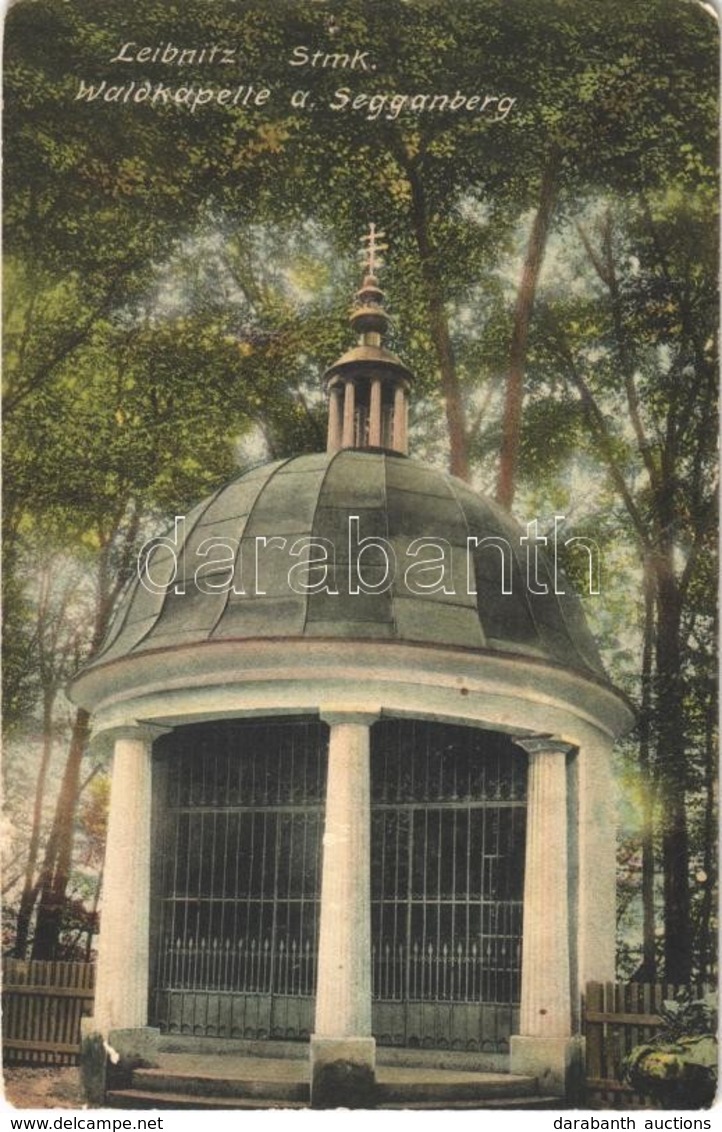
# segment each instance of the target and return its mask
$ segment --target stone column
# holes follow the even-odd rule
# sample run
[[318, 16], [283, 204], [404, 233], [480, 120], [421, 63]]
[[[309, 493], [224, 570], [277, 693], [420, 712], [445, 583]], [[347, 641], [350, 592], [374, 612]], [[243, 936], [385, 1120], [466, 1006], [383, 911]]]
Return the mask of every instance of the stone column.
[[395, 390], [394, 399], [393, 449], [404, 454], [408, 454], [407, 417], [407, 403], [406, 390], [400, 381]]
[[537, 1076], [541, 1092], [560, 1095], [566, 1092], [572, 1066], [576, 1057], [576, 1044], [572, 1039], [569, 902], [568, 895], [568, 825], [566, 757], [573, 749], [570, 745], [548, 737], [531, 737], [514, 740], [529, 754], [528, 796], [524, 895], [520, 1034], [511, 1038], [511, 1072]]
[[323, 853], [315, 1027], [311, 1042], [311, 1100], [315, 1107], [368, 1107], [373, 1101], [375, 1074], [375, 1042], [371, 1034], [370, 847], [370, 727], [378, 716], [370, 714], [332, 713], [322, 715], [330, 729]]
[[327, 443], [327, 451], [332, 454], [340, 449], [342, 442], [342, 413], [341, 408], [342, 392], [341, 388], [337, 385], [331, 387], [329, 394], [329, 409]]
[[109, 819], [105, 854], [104, 881], [93, 1017], [83, 1020], [81, 1058], [83, 1083], [88, 1100], [102, 1104], [106, 1085], [107, 1052], [112, 1066], [119, 1060], [127, 1064], [151, 1057], [159, 1031], [148, 1028], [151, 823], [151, 757], [153, 740], [164, 733], [163, 729], [146, 726], [130, 725], [103, 734], [100, 739], [113, 744], [113, 764]]
[[370, 396], [369, 427], [369, 446], [381, 446], [382, 424], [382, 384], [380, 378], [374, 378], [371, 383]]
[[342, 446], [346, 448], [355, 446], [355, 387], [353, 381], [347, 380], [344, 387], [343, 433], [342, 436]]

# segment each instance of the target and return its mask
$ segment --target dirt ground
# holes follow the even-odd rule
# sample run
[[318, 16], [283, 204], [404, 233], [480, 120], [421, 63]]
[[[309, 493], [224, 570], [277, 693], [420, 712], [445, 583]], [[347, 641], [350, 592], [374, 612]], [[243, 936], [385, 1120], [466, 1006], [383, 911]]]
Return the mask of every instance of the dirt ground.
[[81, 1091], [79, 1071], [77, 1067], [62, 1068], [58, 1067], [39, 1066], [35, 1067], [4, 1067], [3, 1072], [4, 1098], [5, 1104], [18, 1108], [47, 1109], [77, 1109], [85, 1107]]

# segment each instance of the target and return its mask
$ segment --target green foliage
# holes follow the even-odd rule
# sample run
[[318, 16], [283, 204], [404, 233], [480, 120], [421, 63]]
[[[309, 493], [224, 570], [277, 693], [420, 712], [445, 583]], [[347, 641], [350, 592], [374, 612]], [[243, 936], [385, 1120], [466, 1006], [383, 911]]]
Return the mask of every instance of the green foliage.
[[21, 582], [7, 567], [3, 574], [4, 637], [5, 641], [2, 689], [2, 714], [7, 736], [15, 728], [21, 725], [34, 708], [39, 690], [39, 678], [35, 637], [32, 624], [32, 609]]
[[709, 993], [700, 999], [695, 999], [691, 993], [687, 992], [676, 999], [664, 1001], [660, 1011], [662, 1024], [657, 1036], [661, 1041], [674, 1042], [684, 1037], [716, 1034], [718, 1029], [717, 995]]

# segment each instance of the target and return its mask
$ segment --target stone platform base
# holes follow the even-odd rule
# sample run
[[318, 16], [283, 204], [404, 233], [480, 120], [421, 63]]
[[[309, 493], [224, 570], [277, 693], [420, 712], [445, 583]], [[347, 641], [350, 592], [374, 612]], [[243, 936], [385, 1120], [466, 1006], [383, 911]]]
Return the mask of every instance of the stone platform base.
[[512, 1074], [525, 1075], [536, 1078], [540, 1095], [564, 1097], [571, 1102], [578, 1096], [584, 1070], [584, 1039], [580, 1037], [558, 1038], [548, 1038], [521, 1036], [516, 1035], [510, 1038], [510, 1068]]
[[83, 1091], [88, 1102], [93, 1105], [103, 1105], [108, 1091], [115, 1088], [122, 1088], [131, 1080], [133, 1070], [140, 1066], [152, 1064], [157, 1055], [160, 1032], [157, 1028], [147, 1027], [110, 1031], [106, 1039], [99, 1031], [93, 1017], [81, 1019], [81, 1037], [80, 1068]]
[[310, 1045], [310, 1066], [311, 1106], [318, 1108], [373, 1108], [376, 1103], [376, 1044], [373, 1038], [359, 1038], [337, 1039], [312, 1037]]
[[[135, 1067], [127, 1084], [107, 1090], [105, 1104], [113, 1108], [148, 1109], [190, 1109], [229, 1110], [300, 1109], [309, 1107], [311, 1069], [307, 1043], [304, 1058], [246, 1056], [236, 1053], [170, 1053], [161, 1051], [154, 1067]], [[468, 1068], [444, 1069], [426, 1065], [389, 1065], [377, 1060], [373, 1095], [362, 1103], [375, 1109], [458, 1110], [533, 1110], [558, 1109], [561, 1099], [538, 1094], [535, 1080], [504, 1073], [486, 1073]], [[340, 1108], [359, 1107], [359, 1098], [340, 1095], [336, 1103]], [[418, 1058], [419, 1051], [396, 1050], [400, 1057]]]

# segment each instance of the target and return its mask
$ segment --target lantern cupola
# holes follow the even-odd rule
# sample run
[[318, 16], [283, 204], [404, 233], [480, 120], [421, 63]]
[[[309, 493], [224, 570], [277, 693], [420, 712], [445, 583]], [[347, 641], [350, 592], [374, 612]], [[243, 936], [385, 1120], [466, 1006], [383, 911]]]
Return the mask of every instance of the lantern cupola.
[[379, 286], [376, 272], [382, 265], [380, 254], [388, 246], [379, 242], [385, 237], [372, 223], [364, 238], [364, 278], [355, 298], [350, 318], [351, 325], [358, 335], [358, 344], [348, 351], [329, 368], [324, 376], [329, 402], [327, 451], [331, 453], [347, 448], [379, 448], [406, 455], [408, 451], [408, 394], [413, 375], [398, 357], [386, 348], [384, 342], [389, 326], [389, 318], [384, 306], [384, 294]]

